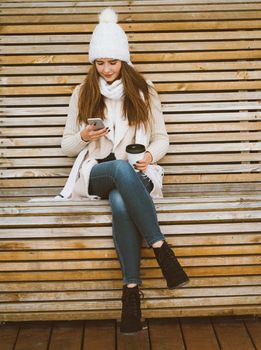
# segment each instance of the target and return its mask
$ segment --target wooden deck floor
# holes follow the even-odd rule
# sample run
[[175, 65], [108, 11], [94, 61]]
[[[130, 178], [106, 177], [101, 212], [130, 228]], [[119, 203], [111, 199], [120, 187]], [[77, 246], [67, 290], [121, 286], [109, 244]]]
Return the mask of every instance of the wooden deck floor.
[[92, 321], [50, 322], [5, 323], [0, 325], [0, 350], [104, 350], [125, 350], [129, 349], [142, 350], [214, 350], [218, 349], [227, 350], [261, 350], [261, 319], [252, 317], [236, 317], [206, 317], [162, 319], [151, 319], [144, 321], [144, 329], [136, 335], [128, 336], [120, 334], [117, 322], [112, 320]]

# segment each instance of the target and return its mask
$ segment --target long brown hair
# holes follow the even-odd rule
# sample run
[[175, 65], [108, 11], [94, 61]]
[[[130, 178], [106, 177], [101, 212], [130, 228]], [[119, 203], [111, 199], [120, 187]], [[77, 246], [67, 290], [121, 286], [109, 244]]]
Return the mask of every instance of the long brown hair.
[[[124, 89], [123, 114], [128, 120], [130, 126], [134, 125], [135, 126], [142, 124], [146, 127], [149, 122], [150, 103], [149, 96], [149, 87], [143, 76], [131, 66], [122, 61], [121, 72], [121, 77]], [[103, 95], [101, 95], [99, 87], [99, 75], [94, 64], [90, 69], [80, 90], [78, 106], [79, 112], [78, 117], [78, 121], [87, 123], [88, 118], [95, 117], [106, 118], [104, 113], [106, 108]]]

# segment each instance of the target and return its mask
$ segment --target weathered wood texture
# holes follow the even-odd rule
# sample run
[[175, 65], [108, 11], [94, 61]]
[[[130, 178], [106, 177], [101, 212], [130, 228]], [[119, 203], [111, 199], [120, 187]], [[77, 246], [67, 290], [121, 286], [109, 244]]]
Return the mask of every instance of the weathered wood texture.
[[[191, 279], [190, 285], [172, 292], [167, 289], [150, 250], [143, 246], [141, 267], [144, 293], [143, 317], [158, 317], [260, 313], [261, 284], [260, 249], [261, 209], [261, 113], [260, 109], [261, 85], [261, 2], [236, 0], [220, 1], [203, 0], [141, 1], [74, 2], [29, 0], [0, 2], [1, 14], [1, 136], [0, 187], [1, 191], [0, 278], [0, 320], [32, 320], [120, 318], [121, 274], [111, 235], [111, 213], [107, 201], [93, 202], [55, 203], [51, 201], [39, 202], [37, 197], [51, 197], [57, 194], [65, 182], [74, 159], [62, 155], [60, 144], [70, 95], [75, 85], [81, 82], [88, 71], [87, 52], [91, 33], [97, 20], [97, 14], [103, 6], [112, 5], [119, 13], [119, 20], [129, 37], [132, 60], [136, 67], [153, 81], [160, 95], [171, 143], [168, 154], [161, 161], [166, 173], [164, 187], [165, 199], [155, 202], [161, 227]], [[35, 202], [26, 202], [34, 196]]]
[[170, 350], [174, 349], [181, 350], [244, 350], [253, 350], [260, 349], [261, 343], [260, 333], [261, 327], [261, 322], [260, 318], [242, 316], [240, 317], [209, 317], [179, 318], [149, 319], [145, 322], [142, 330], [134, 335], [122, 335], [119, 331], [119, 324], [112, 320], [100, 320], [76, 321], [66, 322], [62, 321], [50, 322], [18, 322], [3, 324], [0, 325], [0, 344], [1, 350], [46, 350], [98, 350], [102, 349], [115, 350], [131, 350], [135, 349], [144, 350]]

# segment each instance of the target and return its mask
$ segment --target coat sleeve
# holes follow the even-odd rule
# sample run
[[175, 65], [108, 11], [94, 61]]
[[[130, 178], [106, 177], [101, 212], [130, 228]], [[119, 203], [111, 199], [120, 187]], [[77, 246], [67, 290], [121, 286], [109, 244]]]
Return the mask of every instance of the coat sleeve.
[[69, 108], [64, 131], [61, 143], [61, 147], [64, 154], [70, 157], [78, 156], [79, 152], [89, 143], [82, 140], [80, 134], [80, 128], [77, 122], [78, 110], [78, 98], [80, 89], [80, 85], [77, 85], [72, 94], [70, 99]]
[[157, 162], [159, 160], [164, 157], [168, 150], [169, 146], [169, 137], [167, 133], [164, 118], [162, 111], [160, 99], [156, 91], [152, 86], [152, 82], [147, 82], [150, 86], [150, 91], [151, 97], [150, 95], [151, 111], [151, 134], [150, 143], [147, 149], [151, 154], [153, 158], [153, 162]]

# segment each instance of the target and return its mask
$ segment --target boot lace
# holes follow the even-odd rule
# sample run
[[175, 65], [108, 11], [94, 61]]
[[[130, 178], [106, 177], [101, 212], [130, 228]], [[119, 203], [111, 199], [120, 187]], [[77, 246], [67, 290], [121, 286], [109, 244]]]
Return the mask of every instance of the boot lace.
[[140, 307], [140, 299], [142, 299], [144, 298], [144, 294], [139, 289], [138, 293], [137, 291], [128, 291], [124, 294], [122, 298], [123, 306], [123, 313], [128, 315], [130, 316], [131, 315], [135, 317], [140, 317], [140, 312], [141, 314]]

